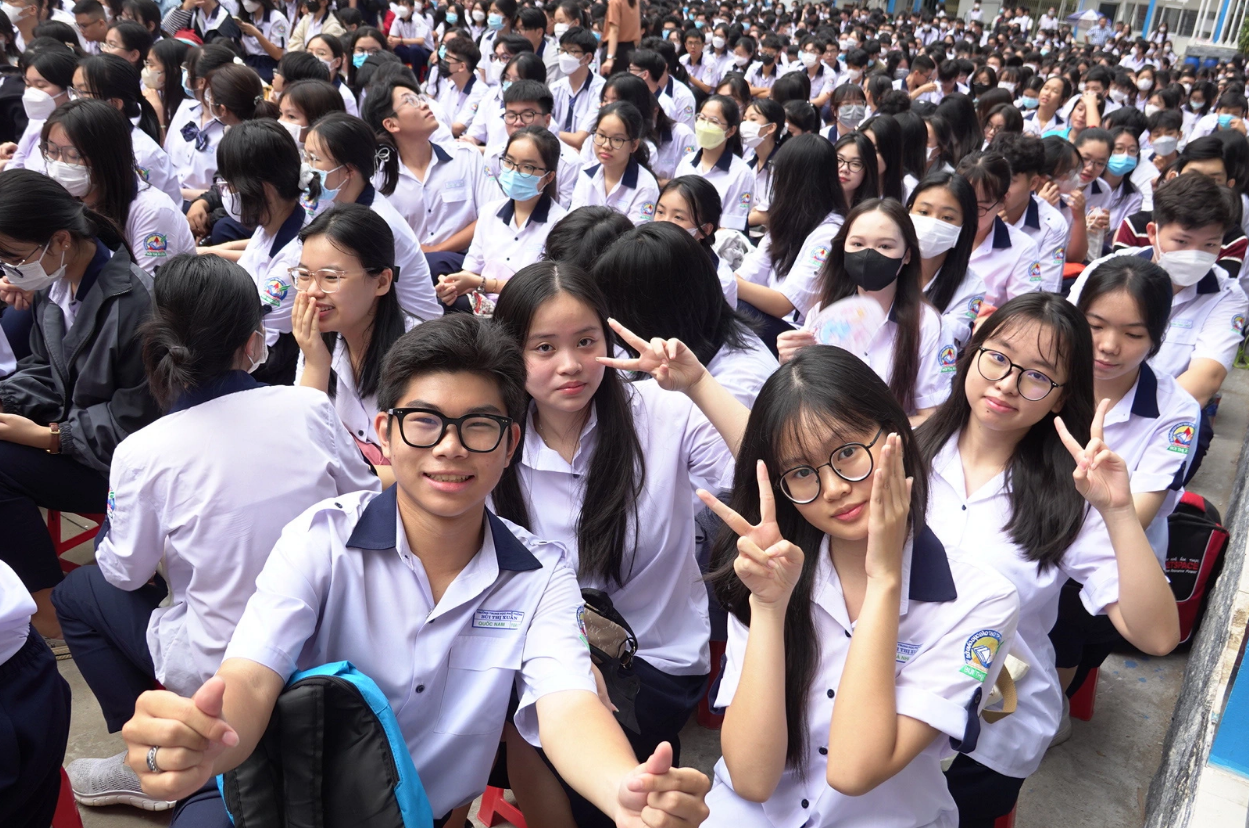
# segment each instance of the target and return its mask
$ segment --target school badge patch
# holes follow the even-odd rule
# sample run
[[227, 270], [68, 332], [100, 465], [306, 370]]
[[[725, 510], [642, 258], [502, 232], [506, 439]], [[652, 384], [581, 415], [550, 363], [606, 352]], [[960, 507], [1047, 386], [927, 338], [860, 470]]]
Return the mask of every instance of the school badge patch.
[[978, 316], [984, 300], [984, 294], [979, 294], [970, 298], [967, 303], [967, 310], [970, 318], [974, 319]]
[[965, 665], [961, 668], [960, 672], [979, 681], [983, 681], [986, 677], [1001, 644], [1001, 635], [997, 631], [986, 629], [976, 632], [968, 638], [964, 648], [964, 655]]
[[110, 489], [108, 492], [106, 500], [106, 521], [112, 523], [116, 508], [116, 502], [115, 491]]
[[1246, 317], [1242, 314], [1235, 314], [1232, 318], [1231, 322], [1232, 328], [1238, 334], [1243, 335], [1246, 327]]
[[752, 201], [752, 193], [742, 193], [739, 200], [739, 206], [748, 208]]
[[641, 214], [643, 217], [649, 219], [654, 217], [656, 207], [654, 203], [650, 202], [644, 202], [641, 207]]
[[165, 257], [167, 254], [167, 236], [164, 234], [154, 233], [146, 236], [144, 240], [144, 248], [146, 256], [151, 257]]
[[275, 277], [270, 277], [266, 282], [264, 292], [261, 296], [262, 301], [273, 307], [278, 307], [288, 294], [289, 286], [286, 282], [279, 278]]
[[813, 266], [819, 266], [825, 263], [829, 250], [827, 246], [817, 246], [812, 249], [810, 257], [810, 264]]
[[954, 346], [948, 344], [939, 348], [938, 357], [939, 369], [941, 374], [951, 373], [956, 370], [957, 352]]
[[1196, 425], [1192, 423], [1180, 423], [1173, 427], [1168, 434], [1167, 450], [1188, 455], [1197, 431]]
[[576, 621], [579, 632], [579, 638], [582, 644], [589, 650], [588, 635], [584, 621], [584, 604], [578, 607], [576, 611]]
[[1041, 270], [1039, 262], [1034, 262], [1029, 271], [1029, 281], [1033, 282], [1037, 282], [1041, 280]]
[[1051, 258], [1055, 262], [1065, 262], [1065, 247], [1060, 247], [1055, 248]]

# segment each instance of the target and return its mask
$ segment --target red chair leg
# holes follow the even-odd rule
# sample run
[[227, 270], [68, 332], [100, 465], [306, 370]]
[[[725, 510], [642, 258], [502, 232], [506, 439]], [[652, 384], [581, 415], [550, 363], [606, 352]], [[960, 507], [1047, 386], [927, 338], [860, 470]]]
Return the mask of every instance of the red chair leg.
[[1069, 699], [1070, 717], [1084, 721], [1089, 721], [1093, 717], [1099, 670], [1094, 668], [1089, 673], [1080, 689]]
[[[712, 712], [706, 691], [699, 702], [697, 710], [697, 720], [700, 726], [713, 730], [718, 730], [722, 727], [723, 716]], [[710, 645], [711, 655], [711, 668], [708, 680], [707, 691], [712, 687], [717, 679], [726, 645], [724, 641], [711, 641]]]
[[98, 524], [68, 538], [62, 538], [61, 512], [53, 510], [48, 510], [48, 531], [61, 567], [62, 571], [67, 573], [77, 568], [78, 564], [66, 560], [60, 557], [72, 549], [95, 538], [105, 517], [103, 514], [82, 514], [81, 517]]
[[519, 808], [505, 799], [503, 789], [495, 787], [487, 787], [482, 797], [481, 804], [477, 816], [480, 821], [492, 828], [505, 820], [517, 828], [527, 828], [526, 822]]
[[60, 773], [60, 790], [58, 796], [57, 806], [53, 818], [51, 828], [83, 828], [83, 824], [77, 807], [66, 771], [62, 766]]
[[997, 819], [994, 824], [994, 828], [1013, 828], [1015, 819], [1015, 809], [1013, 808], [1011, 812]]

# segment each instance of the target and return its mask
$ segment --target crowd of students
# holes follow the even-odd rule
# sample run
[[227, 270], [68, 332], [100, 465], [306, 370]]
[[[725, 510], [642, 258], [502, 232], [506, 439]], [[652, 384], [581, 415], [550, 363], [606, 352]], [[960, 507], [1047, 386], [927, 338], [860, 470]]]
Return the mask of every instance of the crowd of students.
[[[1239, 352], [1249, 311], [1249, 116], [1243, 57], [1203, 69], [1178, 62], [1164, 27], [1146, 39], [1104, 22], [1079, 38], [1053, 15], [1010, 9], [993, 18], [778, 2], [351, 0], [191, 0], [163, 7], [150, 0], [25, 0], [0, 5], [0, 266], [0, 749], [18, 761], [0, 780], [0, 824], [46, 827], [55, 808], [69, 727], [69, 693], [50, 647], [67, 649], [126, 751], [68, 766], [76, 801], [173, 811], [178, 828], [230, 825], [216, 778], [248, 759], [293, 673], [348, 660], [385, 693], [439, 825], [459, 825], [493, 773], [504, 772], [529, 825], [989, 826], [1013, 809], [1022, 783], [1069, 727], [1065, 700], [1118, 643], [1165, 655], [1180, 635], [1164, 568], [1168, 518], [1209, 444], [1220, 387]], [[62, 574], [44, 511], [104, 515], [92, 564]], [[681, 765], [680, 732], [703, 697], [725, 714], [714, 780]], [[622, 664], [589, 652], [584, 603], [593, 595], [627, 623], [637, 647]]]

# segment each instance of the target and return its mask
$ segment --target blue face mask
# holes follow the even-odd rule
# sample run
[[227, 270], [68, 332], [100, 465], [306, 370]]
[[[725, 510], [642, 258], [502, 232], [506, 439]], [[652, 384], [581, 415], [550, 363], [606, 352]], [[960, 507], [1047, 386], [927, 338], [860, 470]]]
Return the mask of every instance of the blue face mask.
[[1218, 114], [1217, 122], [1220, 129], [1225, 129], [1230, 128], [1234, 116], [1229, 113]]
[[513, 200], [524, 201], [537, 197], [541, 191], [539, 186], [542, 176], [527, 174], [515, 170], [503, 169], [499, 177], [499, 183], [505, 195]]
[[445, 21], [448, 25], [455, 26], [458, 22], [458, 15], [456, 12], [452, 12], [448, 11], [445, 16]]
[[501, 82], [501, 91], [505, 92], [509, 89], [512, 84], [512, 81], [505, 80]]
[[593, 32], [593, 33], [596, 39], [596, 41], [601, 41], [602, 36], [600, 32], [596, 31]]
[[190, 87], [189, 74], [187, 68], [182, 68], [182, 88], [187, 97], [193, 99], [195, 98], [195, 91]]
[[1039, 104], [1039, 99], [1024, 97], [1021, 101], [1023, 108], [1029, 110], [1037, 108]]
[[704, 28], [706, 24], [704, 20], [696, 20], [695, 23], [696, 28], [700, 30]]
[[1107, 164], [1107, 171], [1116, 176], [1122, 176], [1134, 170], [1139, 160], [1134, 156], [1125, 154], [1112, 154]]
[[438, 51], [438, 56], [440, 60], [446, 60], [446, 45], [440, 45]]
[[503, 25], [503, 15], [496, 13], [490, 13], [487, 18], [487, 24], [490, 29], [496, 31], [500, 30]]
[[353, 53], [352, 62], [354, 67], [359, 68], [364, 64], [368, 57], [368, 55], [364, 53]]

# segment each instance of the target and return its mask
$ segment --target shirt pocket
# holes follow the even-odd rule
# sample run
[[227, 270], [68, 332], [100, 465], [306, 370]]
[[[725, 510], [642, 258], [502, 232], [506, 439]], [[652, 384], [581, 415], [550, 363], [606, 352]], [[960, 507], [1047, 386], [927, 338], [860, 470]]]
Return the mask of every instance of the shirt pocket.
[[503, 723], [516, 673], [520, 668], [524, 640], [519, 631], [514, 635], [502, 636], [466, 635], [457, 637], [449, 652], [448, 672], [435, 732], [462, 735], [482, 735], [498, 731]]
[[442, 199], [444, 203], [458, 203], [467, 200], [469, 193], [469, 188], [462, 182], [449, 182], [442, 190]]

